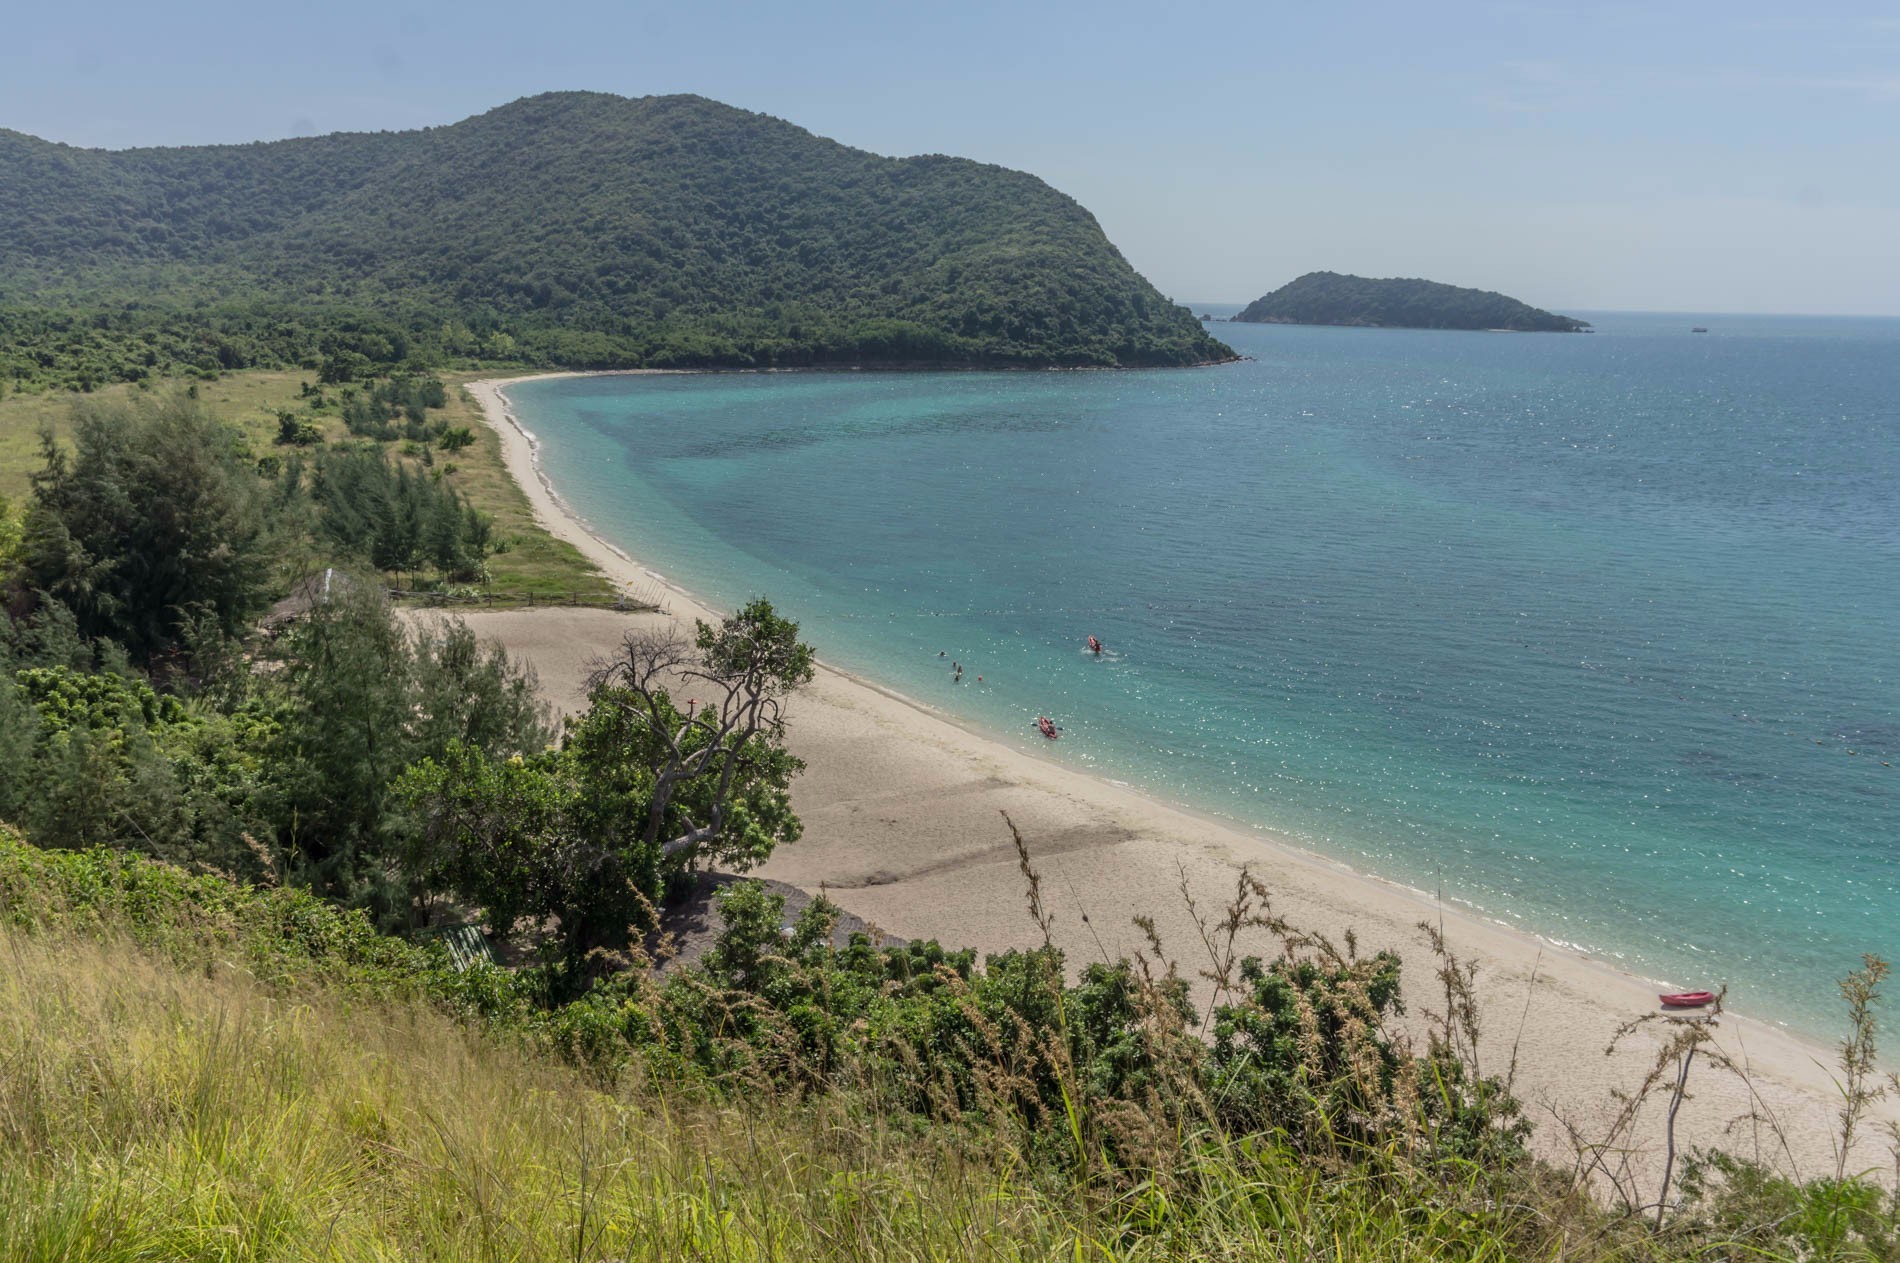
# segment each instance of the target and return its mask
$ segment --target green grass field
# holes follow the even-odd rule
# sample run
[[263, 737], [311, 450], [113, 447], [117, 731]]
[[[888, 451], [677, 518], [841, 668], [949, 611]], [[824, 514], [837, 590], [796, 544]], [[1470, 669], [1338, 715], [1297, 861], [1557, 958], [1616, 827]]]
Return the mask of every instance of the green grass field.
[[[571, 545], [555, 538], [536, 523], [529, 502], [503, 465], [499, 438], [483, 421], [477, 404], [460, 386], [479, 374], [443, 374], [449, 389], [448, 408], [440, 415], [451, 426], [469, 426], [478, 442], [446, 459], [456, 467], [450, 479], [472, 505], [491, 517], [504, 550], [489, 558], [490, 588], [498, 593], [531, 593], [538, 598], [605, 598], [613, 595], [610, 583]], [[65, 392], [10, 394], [0, 399], [0, 493], [18, 510], [30, 491], [30, 475], [41, 466], [41, 431], [50, 426], [57, 437], [69, 433], [76, 405], [85, 397], [111, 401], [146, 393], [122, 384], [83, 397]], [[278, 409], [298, 407], [300, 386], [314, 375], [301, 371], [250, 371], [224, 375], [216, 381], [198, 383], [199, 396], [220, 417], [241, 427], [261, 455], [274, 450]], [[318, 422], [327, 443], [348, 438], [340, 420], [327, 416]], [[154, 387], [156, 391], [186, 389], [179, 383]]]
[[[41, 431], [50, 426], [58, 437], [69, 433], [75, 408], [83, 399], [116, 400], [147, 393], [129, 385], [115, 385], [84, 396], [68, 392], [10, 393], [0, 398], [0, 494], [17, 504], [30, 492], [29, 476], [41, 466]], [[258, 371], [225, 375], [215, 382], [198, 382], [200, 395], [221, 417], [241, 426], [260, 451], [268, 448], [277, 428], [274, 410], [295, 404], [300, 381], [310, 380], [312, 374], [293, 371]], [[183, 382], [154, 390], [185, 389]], [[329, 438], [343, 435], [338, 423]]]
[[444, 375], [450, 389], [447, 417], [452, 425], [466, 425], [477, 435], [477, 442], [454, 457], [460, 467], [454, 481], [474, 505], [494, 519], [497, 537], [508, 542], [508, 551], [490, 558], [491, 588], [502, 591], [526, 591], [551, 597], [574, 592], [585, 598], [611, 596], [614, 589], [604, 576], [571, 544], [555, 538], [536, 522], [526, 494], [504, 467], [500, 437], [483, 421], [479, 406], [462, 385], [481, 374]]

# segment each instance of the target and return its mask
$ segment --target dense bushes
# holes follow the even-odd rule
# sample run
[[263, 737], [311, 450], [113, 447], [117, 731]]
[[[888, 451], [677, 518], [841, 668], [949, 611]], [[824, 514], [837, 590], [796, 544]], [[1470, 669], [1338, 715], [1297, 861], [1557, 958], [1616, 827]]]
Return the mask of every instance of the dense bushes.
[[506, 758], [539, 750], [549, 740], [544, 715], [531, 683], [497, 648], [482, 646], [465, 627], [452, 623], [414, 631], [385, 608], [380, 592], [347, 581], [333, 589], [271, 652], [282, 665], [268, 685], [281, 712], [275, 741], [264, 751], [280, 802], [275, 819], [278, 849], [287, 877], [339, 900], [373, 908], [391, 924], [427, 917], [432, 889], [410, 860], [412, 841], [408, 823], [390, 796], [404, 767], [440, 755], [458, 743]]
[[268, 573], [261, 489], [239, 435], [182, 395], [161, 401], [79, 408], [71, 453], [47, 437], [43, 469], [34, 477], [34, 501], [26, 517], [23, 557], [28, 582], [72, 611], [84, 636], [112, 638], [141, 660], [181, 643], [195, 623], [225, 637], [238, 634], [266, 599]]
[[270, 792], [260, 753], [275, 727], [267, 711], [249, 706], [224, 714], [156, 694], [145, 682], [110, 673], [83, 673], [65, 665], [21, 669], [0, 680], [0, 809], [0, 818], [15, 820], [46, 845], [68, 847], [116, 846], [144, 852], [177, 862], [255, 875], [254, 836], [267, 836]]
[[319, 981], [394, 995], [434, 994], [440, 1000], [453, 996], [453, 970], [445, 951], [379, 934], [363, 914], [339, 909], [303, 889], [240, 884], [218, 874], [192, 874], [178, 867], [109, 849], [66, 851], [37, 848], [0, 825], [0, 921], [31, 932], [77, 932], [130, 939], [186, 967], [203, 970], [216, 960], [240, 966], [278, 985]]
[[[810, 649], [762, 602], [693, 643], [654, 643], [729, 706], [682, 714], [649, 677], [610, 686], [557, 750], [530, 678], [458, 623], [415, 624], [390, 610], [379, 576], [330, 563], [355, 559], [380, 571], [432, 569], [445, 578], [479, 578], [491, 531], [428, 458], [392, 456], [372, 439], [254, 458], [237, 431], [210, 418], [191, 395], [83, 409], [70, 453], [48, 436], [17, 564], [0, 569], [0, 633], [0, 813], [49, 846], [115, 846], [219, 871], [292, 882], [399, 927], [429, 924], [441, 900], [462, 895], [503, 919], [558, 924], [572, 966], [593, 946], [624, 947], [640, 901], [661, 899], [668, 876], [713, 859], [743, 869], [799, 833], [785, 789], [800, 765], [783, 750], [778, 698], [810, 677]], [[358, 429], [397, 423], [442, 438], [440, 380], [403, 377], [304, 390], [310, 416], [340, 407]], [[491, 782], [527, 786], [558, 807], [528, 836], [527, 795], [486, 795]], [[291, 579], [275, 638], [257, 638], [250, 617]]]
[[[387, 995], [425, 998], [453, 1013], [526, 1034], [604, 1075], [639, 1069], [727, 1095], [850, 1091], [877, 1109], [943, 1123], [1010, 1129], [1048, 1161], [1090, 1168], [1102, 1160], [1166, 1174], [1222, 1128], [1207, 1092], [1219, 1086], [1220, 1060], [1194, 1037], [1196, 1015], [1180, 979], [1149, 977], [1130, 961], [1093, 964], [1067, 984], [1061, 952], [1049, 947], [977, 958], [930, 943], [878, 947], [859, 934], [843, 949], [830, 944], [837, 908], [819, 899], [787, 927], [782, 899], [749, 882], [729, 886], [718, 898], [724, 929], [700, 965], [657, 977], [641, 964], [566, 1003], [545, 1002], [560, 991], [559, 966], [510, 972], [487, 964], [456, 971], [443, 950], [379, 936], [361, 913], [342, 911], [298, 889], [250, 887], [105, 850], [61, 853], [38, 850], [0, 831], [0, 916], [19, 928], [125, 934], [187, 965], [235, 953], [253, 971], [286, 984], [319, 979]], [[1347, 1158], [1351, 1144], [1323, 1089], [1327, 1078], [1258, 1098], [1258, 1129], [1277, 1130], [1315, 1156]], [[1266, 1054], [1268, 1070], [1292, 1076], [1316, 1068], [1311, 1054], [1288, 1048]], [[1392, 1131], [1428, 1138], [1426, 1116], [1393, 1114]], [[1404, 1105], [1388, 1091], [1380, 1098], [1389, 1113]], [[1408, 1065], [1406, 1053], [1393, 1048], [1394, 1066]]]
[[[429, 923], [440, 900], [458, 895], [488, 907], [504, 927], [521, 918], [558, 925], [573, 965], [593, 946], [624, 947], [643, 900], [661, 899], [668, 876], [712, 859], [743, 869], [799, 833], [785, 789], [800, 765], [783, 750], [777, 698], [810, 677], [810, 650], [761, 602], [666, 664], [696, 672], [708, 699], [726, 682], [732, 705], [683, 714], [650, 679], [609, 687], [556, 750], [530, 678], [456, 622], [420, 626], [395, 616], [379, 582], [335, 567], [296, 583], [281, 635], [260, 644], [220, 620], [257, 605], [264, 589], [266, 489], [231, 436], [182, 400], [150, 412], [94, 412], [80, 425], [80, 460], [49, 446], [24, 581], [8, 598], [33, 614], [0, 623], [0, 811], [48, 846], [117, 846], [220, 871], [291, 881], [399, 927]], [[446, 574], [466, 574], [486, 551], [487, 524], [439, 481], [367, 447], [288, 456], [267, 500], [278, 542], [327, 541], [331, 557], [357, 554], [385, 568], [431, 563]], [[182, 532], [137, 528], [157, 489], [209, 465], [236, 511], [208, 515], [174, 552], [147, 554]], [[240, 551], [248, 565], [243, 601], [216, 606], [220, 580]], [[120, 574], [146, 581], [155, 571], [171, 577], [168, 586], [109, 585]], [[171, 465], [160, 469], [160, 440], [170, 440]], [[76, 559], [56, 575], [45, 556]], [[138, 652], [133, 658], [113, 636], [124, 631]], [[86, 540], [55, 551], [45, 539]]]
[[[13, 565], [0, 570], [0, 603], [21, 615], [0, 619], [0, 818], [18, 821], [36, 841], [66, 847], [117, 846], [225, 872], [285, 877], [401, 924], [425, 915], [428, 890], [405, 868], [407, 833], [390, 809], [389, 787], [403, 768], [458, 744], [503, 757], [542, 749], [549, 736], [530, 681], [458, 625], [417, 631], [387, 608], [380, 583], [339, 571], [296, 583], [299, 621], [274, 643], [256, 644], [252, 618], [316, 545], [321, 558], [472, 575], [488, 550], [488, 523], [439, 480], [372, 447], [291, 456], [273, 484], [237, 433], [183, 395], [80, 409], [70, 452], [49, 437]], [[380, 405], [427, 410], [440, 399], [439, 382], [364, 389]]]
[[389, 800], [391, 785], [404, 767], [458, 745], [508, 756], [542, 748], [548, 733], [530, 681], [458, 624], [413, 633], [394, 617], [375, 590], [340, 581], [336, 592], [268, 653], [279, 668], [266, 675], [240, 674], [189, 700], [158, 692], [126, 664], [59, 664], [33, 643], [33, 625], [15, 627], [0, 648], [0, 818], [15, 821], [41, 844], [70, 848], [115, 847], [225, 872], [291, 880], [339, 900], [372, 908], [391, 925], [426, 916], [429, 890], [407, 867], [409, 832]]
[[383, 314], [318, 305], [287, 305], [255, 296], [221, 297], [185, 308], [152, 301], [129, 288], [114, 295], [49, 307], [47, 293], [0, 303], [0, 388], [93, 390], [117, 382], [152, 384], [168, 379], [213, 379], [224, 373], [256, 368], [300, 368], [316, 373], [329, 363], [353, 366], [357, 377], [385, 373], [416, 360], [428, 361], [448, 353], [440, 336], [443, 316], [423, 311]]

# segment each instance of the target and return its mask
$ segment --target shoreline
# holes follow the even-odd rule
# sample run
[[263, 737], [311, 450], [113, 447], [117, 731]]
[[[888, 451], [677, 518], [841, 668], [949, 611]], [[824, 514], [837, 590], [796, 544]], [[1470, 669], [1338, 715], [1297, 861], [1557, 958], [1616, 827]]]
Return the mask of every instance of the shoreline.
[[[1418, 921], [1438, 922], [1461, 955], [1482, 962], [1477, 991], [1493, 1026], [1479, 1042], [1487, 1074], [1515, 1065], [1517, 1091], [1537, 1129], [1534, 1147], [1548, 1158], [1568, 1159], [1558, 1115], [1595, 1139], [1616, 1104], [1610, 1090], [1635, 1088], [1670, 1028], [1660, 1022], [1634, 1034], [1612, 1058], [1603, 1051], [1623, 1023], [1656, 1011], [1657, 982], [1258, 830], [1149, 797], [1131, 787], [1014, 747], [914, 698], [821, 662], [818, 679], [792, 701], [789, 745], [809, 764], [792, 793], [807, 836], [776, 854], [758, 874], [829, 893], [842, 908], [896, 934], [995, 951], [1032, 944], [1013, 850], [995, 812], [1007, 810], [1022, 827], [1058, 917], [1057, 940], [1075, 962], [1136, 950], [1131, 915], [1152, 914], [1167, 946], [1191, 976], [1202, 952], [1184, 892], [1212, 919], [1232, 892], [1236, 868], [1245, 863], [1274, 893], [1274, 911], [1337, 939], [1354, 929], [1365, 951], [1392, 947], [1406, 962], [1407, 1029], [1416, 1030], [1434, 986]], [[1763, 1155], [1807, 1174], [1833, 1169], [1832, 1133], [1840, 1099], [1829, 1076], [1836, 1052], [1785, 1027], [1730, 1012], [1723, 1015], [1716, 1041], [1752, 1074], [1752, 1087], [1705, 1070], [1682, 1114], [1679, 1141], [1721, 1144], [1730, 1120], [1761, 1110], [1778, 1117], [1788, 1144], [1752, 1128]], [[618, 586], [658, 584], [683, 608], [649, 618], [715, 618], [705, 601], [599, 535], [559, 495], [538, 459], [541, 440], [519, 420], [504, 389], [519, 382], [595, 374], [554, 372], [465, 383], [501, 442], [504, 463], [549, 532], [575, 545]], [[565, 709], [577, 705], [576, 679], [587, 658], [614, 649], [627, 620], [607, 612], [548, 611], [476, 614], [465, 621], [537, 668], [546, 696]], [[1650, 1106], [1636, 1139], [1661, 1149], [1660, 1106]], [[1884, 1150], [1857, 1145], [1853, 1167], [1883, 1167]], [[1876, 1123], [1900, 1114], [1889, 1101], [1869, 1116]], [[675, 374], [693, 370], [618, 370], [612, 375]], [[1267, 942], [1248, 940], [1246, 950], [1269, 956]]]

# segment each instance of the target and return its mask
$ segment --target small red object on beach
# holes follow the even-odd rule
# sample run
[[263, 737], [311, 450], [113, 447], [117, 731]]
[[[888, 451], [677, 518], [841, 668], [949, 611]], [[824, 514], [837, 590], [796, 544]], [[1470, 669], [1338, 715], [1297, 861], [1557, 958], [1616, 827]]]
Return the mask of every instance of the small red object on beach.
[[1658, 997], [1665, 1007], [1674, 1008], [1694, 1008], [1706, 1006], [1714, 1001], [1716, 997], [1715, 993], [1705, 990], [1682, 993], [1663, 994]]

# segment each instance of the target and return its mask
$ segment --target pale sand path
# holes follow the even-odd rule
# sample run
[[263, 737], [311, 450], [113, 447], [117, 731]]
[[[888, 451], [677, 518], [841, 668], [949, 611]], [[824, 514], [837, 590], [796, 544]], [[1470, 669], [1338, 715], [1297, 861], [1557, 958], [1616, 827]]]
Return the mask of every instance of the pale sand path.
[[[1633, 1088], [1653, 1058], [1661, 1027], [1637, 1034], [1612, 1058], [1604, 1050], [1622, 1021], [1656, 1009], [1656, 985], [1496, 924], [1440, 907], [1418, 892], [1363, 875], [1273, 839], [1179, 810], [962, 727], [927, 707], [828, 667], [791, 706], [790, 746], [809, 766], [792, 793], [805, 837], [776, 855], [760, 873], [809, 889], [827, 887], [840, 906], [897, 935], [995, 950], [1039, 941], [1024, 908], [1024, 883], [999, 812], [1007, 811], [1027, 837], [1056, 917], [1056, 936], [1074, 964], [1140, 947], [1132, 915], [1153, 915], [1168, 951], [1191, 973], [1206, 962], [1177, 888], [1184, 879], [1210, 920], [1233, 892], [1236, 868], [1245, 862], [1273, 890], [1275, 911], [1337, 940], [1352, 927], [1364, 952], [1391, 947], [1406, 961], [1406, 997], [1412, 1026], [1433, 1002], [1430, 958], [1417, 922], [1442, 918], [1456, 951], [1482, 963], [1478, 987], [1487, 1027], [1482, 1049], [1487, 1072], [1503, 1073], [1516, 1046], [1517, 1085], [1546, 1156], [1568, 1157], [1553, 1110], [1595, 1135], [1613, 1112], [1612, 1087]], [[465, 615], [469, 624], [535, 667], [549, 700], [565, 711], [582, 705], [580, 681], [589, 661], [614, 649], [628, 628], [662, 619], [713, 618], [691, 595], [596, 537], [555, 498], [535, 463], [533, 439], [514, 420], [496, 381], [469, 385], [502, 439], [507, 464], [551, 532], [572, 542], [618, 583], [669, 590], [667, 613], [635, 616], [588, 610], [509, 611]], [[1766, 1023], [1728, 1015], [1719, 1029], [1719, 1044], [1752, 1067], [1753, 1091], [1781, 1122], [1802, 1173], [1832, 1172], [1836, 1094], [1828, 1076], [1835, 1054]], [[1680, 1141], [1714, 1145], [1751, 1106], [1749, 1090], [1730, 1077], [1699, 1069], [1678, 1127]], [[1779, 1145], [1767, 1131], [1743, 1123], [1725, 1134], [1730, 1148], [1776, 1157]], [[1879, 1127], [1864, 1125], [1854, 1167], [1888, 1168]], [[1652, 1107], [1640, 1137], [1654, 1152], [1662, 1148], [1660, 1109]], [[1900, 1119], [1891, 1101], [1880, 1117]]]

